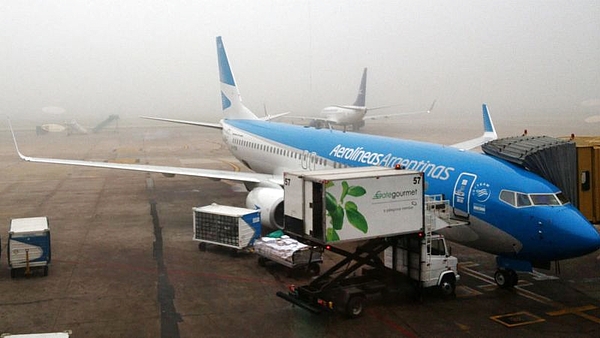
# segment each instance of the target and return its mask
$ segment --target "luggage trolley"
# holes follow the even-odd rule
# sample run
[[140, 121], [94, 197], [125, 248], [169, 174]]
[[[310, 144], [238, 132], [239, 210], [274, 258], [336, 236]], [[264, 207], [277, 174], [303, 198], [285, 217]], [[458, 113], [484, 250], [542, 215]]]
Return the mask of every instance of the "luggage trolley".
[[304, 244], [286, 235], [279, 238], [263, 237], [254, 241], [254, 250], [258, 256], [258, 265], [264, 266], [271, 261], [284, 266], [294, 271], [299, 271], [303, 269], [313, 276], [319, 275], [320, 271], [320, 265], [322, 262], [322, 250], [317, 247]]

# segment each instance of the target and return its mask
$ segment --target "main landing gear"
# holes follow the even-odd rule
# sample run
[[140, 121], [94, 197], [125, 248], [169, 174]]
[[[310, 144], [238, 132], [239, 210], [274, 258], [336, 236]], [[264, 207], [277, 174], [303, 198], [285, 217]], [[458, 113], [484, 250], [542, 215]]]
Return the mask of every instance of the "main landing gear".
[[511, 288], [517, 285], [518, 281], [518, 275], [515, 270], [509, 269], [498, 269], [494, 275], [494, 279], [497, 285], [501, 288]]

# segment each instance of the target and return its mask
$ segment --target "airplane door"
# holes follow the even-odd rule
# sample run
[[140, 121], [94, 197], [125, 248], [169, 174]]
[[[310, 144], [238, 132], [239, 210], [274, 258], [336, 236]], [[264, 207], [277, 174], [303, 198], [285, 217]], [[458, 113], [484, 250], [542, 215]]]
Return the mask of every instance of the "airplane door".
[[456, 209], [462, 210], [468, 214], [470, 214], [470, 197], [472, 188], [476, 180], [477, 176], [471, 173], [462, 172], [458, 178], [455, 185], [453, 193], [452, 206]]
[[301, 167], [306, 170], [314, 170], [316, 165], [316, 156], [317, 156], [315, 152], [310, 152], [306, 150], [302, 153], [301, 160]]

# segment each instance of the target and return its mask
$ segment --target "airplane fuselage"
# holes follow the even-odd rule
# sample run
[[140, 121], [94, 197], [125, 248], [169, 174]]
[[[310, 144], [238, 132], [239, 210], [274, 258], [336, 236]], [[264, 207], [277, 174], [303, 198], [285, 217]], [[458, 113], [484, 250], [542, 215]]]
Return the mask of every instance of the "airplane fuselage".
[[363, 118], [365, 115], [367, 110], [366, 107], [350, 107], [333, 106], [322, 109], [321, 113], [321, 117], [326, 120], [334, 123], [340, 125], [358, 125], [363, 123]]
[[[378, 136], [310, 128], [279, 123], [254, 120], [223, 120], [223, 137], [231, 152], [251, 169], [258, 172], [279, 174], [286, 171], [307, 170], [360, 166], [380, 166], [393, 167], [400, 164], [403, 168], [425, 172], [426, 194], [440, 194], [449, 200], [457, 216], [468, 220], [468, 225], [449, 228], [440, 232], [452, 240], [494, 254], [521, 260], [534, 261], [550, 261], [576, 257], [591, 251], [598, 242], [598, 233], [571, 203], [561, 202], [560, 190], [544, 179], [522, 168], [496, 158], [447, 146]], [[551, 201], [521, 206], [509, 196], [524, 196], [531, 201], [533, 195], [550, 199]]]

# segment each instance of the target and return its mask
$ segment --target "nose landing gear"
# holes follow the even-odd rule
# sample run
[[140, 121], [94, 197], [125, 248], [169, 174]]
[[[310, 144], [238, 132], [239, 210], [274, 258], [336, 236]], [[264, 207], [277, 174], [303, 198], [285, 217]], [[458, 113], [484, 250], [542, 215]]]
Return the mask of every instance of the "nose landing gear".
[[501, 288], [511, 288], [517, 285], [518, 281], [518, 275], [515, 270], [509, 269], [498, 269], [494, 275], [494, 279], [497, 285]]

